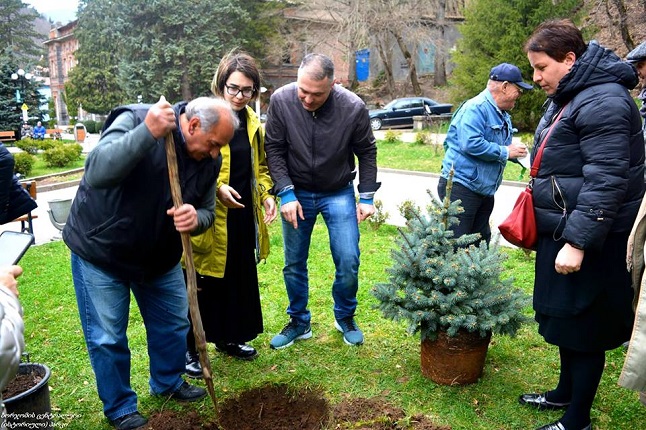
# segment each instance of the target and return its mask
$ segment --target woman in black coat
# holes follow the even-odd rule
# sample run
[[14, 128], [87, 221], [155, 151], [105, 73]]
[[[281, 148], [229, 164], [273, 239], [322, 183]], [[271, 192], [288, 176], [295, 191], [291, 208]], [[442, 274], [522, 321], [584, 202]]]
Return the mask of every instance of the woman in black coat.
[[29, 212], [37, 207], [36, 202], [32, 199], [27, 191], [22, 187], [14, 173], [14, 168], [15, 162], [13, 156], [3, 144], [0, 144], [0, 224], [4, 224], [13, 220], [16, 218]]
[[[585, 43], [579, 30], [570, 20], [554, 20], [540, 24], [524, 47], [534, 71], [533, 79], [548, 95], [546, 111], [536, 130], [534, 152], [544, 143], [545, 148], [533, 191], [539, 239], [537, 247], [533, 306], [540, 333], [546, 341], [559, 347], [561, 366], [558, 387], [547, 392], [520, 395], [520, 403], [541, 409], [565, 409], [561, 420], [544, 426], [538, 430], [591, 430], [590, 411], [605, 365], [605, 351], [616, 348], [629, 339], [634, 318], [631, 306], [633, 292], [625, 261], [626, 242], [644, 193], [644, 145], [639, 112], [629, 93], [639, 81], [634, 68], [595, 42]], [[553, 131], [546, 142], [542, 141], [551, 126]]]

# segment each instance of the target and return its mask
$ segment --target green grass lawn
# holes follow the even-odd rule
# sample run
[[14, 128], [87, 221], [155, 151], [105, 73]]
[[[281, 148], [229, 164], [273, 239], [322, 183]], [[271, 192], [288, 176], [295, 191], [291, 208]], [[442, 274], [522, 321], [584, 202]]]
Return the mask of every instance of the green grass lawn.
[[[333, 325], [331, 290], [333, 269], [325, 227], [319, 222], [315, 227], [310, 258], [311, 300], [313, 338], [281, 351], [270, 350], [268, 341], [285, 325], [287, 300], [282, 277], [282, 244], [280, 225], [276, 222], [270, 228], [272, 252], [267, 263], [258, 265], [265, 330], [252, 344], [260, 353], [255, 361], [243, 362], [221, 355], [209, 346], [216, 393], [220, 401], [268, 383], [281, 383], [300, 388], [319, 388], [333, 405], [349, 397], [383, 397], [394, 406], [403, 408], [408, 415], [425, 414], [437, 423], [457, 429], [532, 429], [560, 418], [559, 412], [539, 412], [518, 406], [517, 395], [554, 387], [558, 377], [558, 350], [544, 342], [533, 323], [524, 327], [516, 338], [494, 336], [488, 354], [483, 377], [479, 383], [462, 387], [440, 386], [423, 377], [420, 371], [420, 342], [418, 336], [407, 335], [404, 325], [385, 320], [374, 307], [378, 301], [369, 293], [372, 286], [387, 279], [386, 269], [390, 266], [390, 253], [397, 231], [393, 226], [383, 226], [377, 231], [362, 223], [359, 305], [357, 319], [367, 339], [362, 347], [347, 347]], [[21, 262], [25, 270], [19, 285], [24, 310], [26, 347], [33, 361], [47, 364], [53, 370], [49, 385], [56, 428], [103, 430], [111, 428], [103, 416], [79, 321], [69, 265], [69, 251], [61, 241], [32, 247]], [[616, 382], [624, 360], [624, 351], [620, 349], [608, 353], [606, 370], [592, 410], [594, 429], [634, 430], [645, 428], [646, 408], [639, 404], [636, 393], [618, 387]], [[128, 333], [132, 352], [132, 385], [139, 395], [140, 411], [146, 415], [165, 409], [195, 411], [207, 418], [214, 416], [214, 407], [208, 398], [196, 403], [183, 405], [151, 397], [148, 393], [148, 359], [142, 320], [133, 300]], [[506, 249], [508, 272], [518, 287], [531, 294], [533, 279], [533, 256], [518, 250]]]
[[32, 178], [36, 177], [50, 174], [63, 172], [84, 167], [85, 155], [82, 155], [80, 159], [73, 162], [71, 164], [64, 167], [50, 167], [46, 166], [45, 162], [42, 156], [37, 155], [33, 166], [28, 178]]

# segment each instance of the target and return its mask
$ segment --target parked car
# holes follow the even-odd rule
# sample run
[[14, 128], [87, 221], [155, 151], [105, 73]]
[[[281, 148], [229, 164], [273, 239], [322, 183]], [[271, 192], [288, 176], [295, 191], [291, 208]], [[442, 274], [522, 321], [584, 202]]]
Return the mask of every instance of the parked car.
[[384, 127], [413, 127], [413, 116], [434, 115], [451, 115], [452, 104], [440, 103], [427, 97], [409, 97], [395, 99], [386, 105], [383, 109], [371, 110], [369, 112], [371, 126], [373, 130], [378, 130]]

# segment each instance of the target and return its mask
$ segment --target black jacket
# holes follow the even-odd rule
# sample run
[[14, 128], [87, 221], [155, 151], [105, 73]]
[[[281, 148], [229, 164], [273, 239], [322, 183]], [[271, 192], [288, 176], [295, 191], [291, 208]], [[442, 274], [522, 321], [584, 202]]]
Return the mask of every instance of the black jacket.
[[0, 224], [5, 224], [29, 212], [37, 207], [37, 203], [33, 200], [29, 194], [22, 186], [14, 173], [15, 160], [7, 148], [2, 144], [0, 144]]
[[534, 155], [552, 120], [564, 105], [565, 109], [546, 144], [537, 177], [534, 181], [534, 202], [539, 234], [551, 234], [555, 240], [561, 239], [581, 249], [601, 249], [608, 232], [630, 232], [644, 193], [644, 142], [639, 111], [628, 91], [639, 82], [634, 68], [622, 61], [613, 53], [593, 41], [560, 83], [555, 95], [549, 100], [545, 114], [540, 122], [535, 135]]
[[[92, 172], [88, 169], [81, 182], [63, 232], [63, 239], [71, 251], [93, 264], [118, 276], [137, 281], [143, 281], [165, 273], [178, 263], [182, 254], [181, 238], [174, 226], [173, 220], [165, 211], [173, 206], [163, 138], [156, 142], [143, 122], [149, 105], [133, 105], [115, 109], [108, 118], [99, 145], [111, 145], [123, 152], [117, 153], [112, 149], [106, 148], [107, 156], [101, 158], [100, 162], [114, 164], [117, 172], [118, 157], [135, 159], [133, 168], [117, 182], [93, 186]], [[179, 123], [174, 136], [183, 201], [200, 209], [206, 194], [214, 192], [213, 186], [218, 172], [217, 162], [209, 158], [199, 161], [189, 157], [179, 130]], [[135, 127], [128, 131], [122, 129], [132, 116], [129, 111], [135, 114]], [[185, 103], [174, 106], [178, 121]], [[117, 138], [110, 137], [111, 130]], [[124, 140], [128, 145], [119, 146]], [[105, 169], [101, 164], [96, 169]], [[115, 176], [110, 182], [119, 179]]]
[[338, 85], [334, 85], [326, 102], [315, 112], [307, 112], [299, 102], [296, 83], [292, 83], [281, 88], [274, 93], [271, 98], [266, 126], [265, 148], [270, 174], [275, 184], [274, 191], [279, 191], [289, 185], [315, 192], [326, 191], [336, 191], [348, 185], [355, 177], [355, 155], [359, 162], [360, 183], [358, 187], [360, 193], [377, 191], [380, 184], [376, 182], [377, 172], [376, 156], [377, 150], [374, 136], [370, 127], [368, 112], [363, 102], [358, 96]]

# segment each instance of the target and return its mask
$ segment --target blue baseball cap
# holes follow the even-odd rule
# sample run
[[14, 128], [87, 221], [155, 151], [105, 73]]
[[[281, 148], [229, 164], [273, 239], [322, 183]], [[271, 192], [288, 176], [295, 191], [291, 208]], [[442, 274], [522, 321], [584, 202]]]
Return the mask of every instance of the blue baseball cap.
[[506, 63], [501, 63], [491, 69], [489, 79], [496, 81], [507, 81], [516, 85], [520, 87], [525, 90], [532, 90], [533, 86], [524, 82], [522, 76], [520, 69], [516, 66], [512, 64]]

